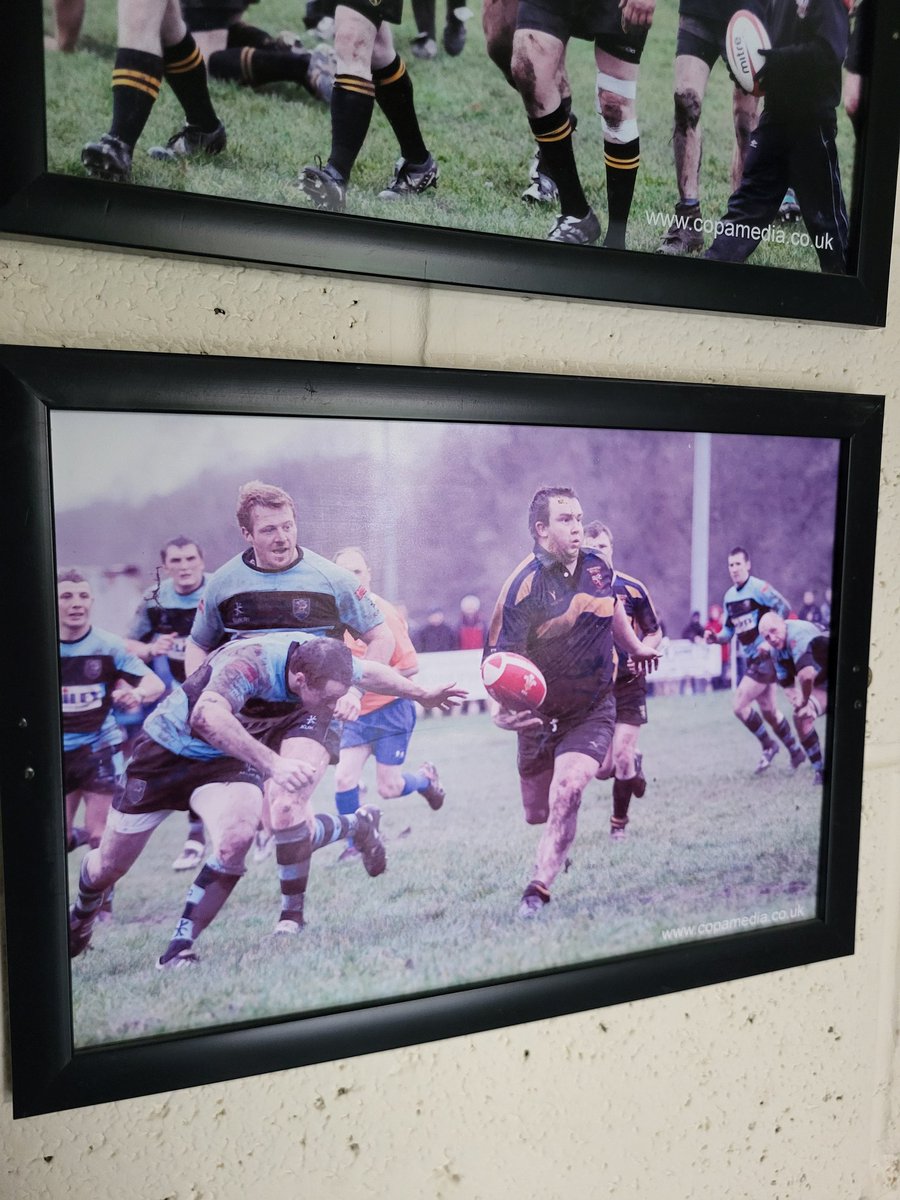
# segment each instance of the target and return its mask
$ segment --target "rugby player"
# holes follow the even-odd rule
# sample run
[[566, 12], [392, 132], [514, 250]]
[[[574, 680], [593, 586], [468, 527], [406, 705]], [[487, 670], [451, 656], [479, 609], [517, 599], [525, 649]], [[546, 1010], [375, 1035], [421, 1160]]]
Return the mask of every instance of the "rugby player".
[[815, 719], [827, 713], [829, 636], [818, 624], [802, 620], [785, 619], [771, 611], [760, 618], [759, 631], [774, 652], [773, 658], [778, 679], [791, 698], [794, 709], [794, 722], [801, 745], [814, 771], [814, 782], [818, 785], [824, 784], [824, 762], [820, 744], [815, 728]]
[[181, 0], [182, 11], [187, 25], [206, 63], [210, 77], [255, 88], [275, 82], [291, 82], [302, 86], [314, 97], [328, 104], [333, 84], [334, 70], [333, 51], [321, 44], [311, 51], [305, 49], [297, 36], [285, 33], [274, 36], [242, 20], [248, 6], [247, 0]]
[[788, 183], [793, 187], [799, 208], [823, 272], [846, 273], [849, 241], [849, 222], [843, 194], [836, 140], [836, 109], [841, 99], [841, 68], [848, 48], [849, 20], [844, 0], [769, 0], [763, 15], [772, 43], [759, 78], [765, 92], [765, 106], [746, 158], [740, 183], [731, 196], [716, 237], [704, 257], [718, 261], [744, 262], [760, 243], [764, 230], [777, 215]]
[[118, 0], [118, 43], [112, 79], [112, 119], [109, 131], [83, 147], [80, 160], [91, 176], [115, 182], [130, 181], [134, 148], [146, 124], [165, 76], [184, 111], [185, 123], [164, 146], [150, 150], [153, 157], [169, 161], [200, 155], [218, 155], [226, 146], [226, 132], [213, 107], [208, 90], [206, 65], [193, 37], [188, 31], [177, 0]]
[[[195, 940], [221, 909], [242, 874], [262, 808], [263, 779], [269, 779], [272, 820], [284, 877], [283, 915], [295, 931], [303, 924], [303, 905], [312, 851], [353, 833], [365, 868], [372, 877], [383, 873], [387, 863], [379, 832], [380, 811], [369, 807], [338, 818], [313, 814], [311, 796], [328, 765], [336, 761], [338, 745], [333, 715], [335, 704], [351, 684], [417, 700], [426, 707], [447, 707], [466, 693], [453, 685], [427, 690], [382, 664], [354, 658], [343, 642], [311, 634], [279, 634], [240, 640], [222, 648], [148, 717], [113, 804], [112, 813], [100, 845], [83, 859], [78, 894], [69, 916], [69, 949], [74, 958], [87, 947], [98, 912], [110, 887], [132, 867], [155, 829], [171, 812], [193, 805], [204, 821], [211, 840], [211, 854], [193, 883], [172, 940], [158, 961], [160, 969], [196, 963]], [[277, 715], [260, 722], [257, 701], [275, 705]], [[294, 749], [289, 757], [278, 751], [286, 740]]]
[[[804, 763], [805, 757], [791, 732], [789, 724], [777, 707], [775, 696], [776, 671], [759, 629], [759, 622], [766, 613], [773, 612], [782, 617], [789, 616], [790, 606], [783, 596], [768, 583], [750, 574], [751, 561], [744, 547], [736, 546], [728, 554], [728, 568], [732, 583], [723, 599], [724, 621], [719, 634], [707, 629], [704, 634], [707, 644], [724, 644], [736, 635], [746, 657], [746, 672], [734, 692], [733, 709], [736, 717], [759, 740], [762, 753], [754, 774], [761, 775], [768, 769], [779, 748], [765, 728], [763, 716], [789, 752], [791, 765], [795, 769]], [[758, 704], [760, 713], [753, 707]]]
[[[266, 632], [300, 630], [341, 639], [347, 631], [367, 645], [366, 658], [388, 664], [394, 649], [394, 638], [383, 617], [360, 582], [331, 561], [297, 544], [296, 508], [290, 496], [280, 488], [252, 480], [239, 489], [236, 519], [249, 548], [212, 573], [201, 601], [185, 651], [186, 669], [189, 675], [201, 665], [207, 653], [231, 638]], [[338, 720], [357, 720], [363, 692], [353, 685], [337, 702], [335, 714]], [[269, 846], [269, 805], [264, 806], [261, 837], [255, 857], [263, 858]], [[283, 889], [285, 878], [282, 861], [288, 851], [275, 847]], [[289, 741], [280, 751], [288, 756], [293, 752]], [[260, 701], [261, 716], [269, 707]], [[291, 932], [287, 922], [281, 932]]]
[[[180, 683], [185, 679], [184, 660], [185, 646], [206, 582], [203, 554], [196, 542], [179, 534], [166, 543], [160, 551], [161, 564], [167, 575], [143, 596], [128, 631], [129, 646], [144, 662], [163, 658], [171, 682]], [[194, 869], [202, 860], [205, 844], [203, 823], [195, 813], [188, 811], [189, 828], [184, 847], [172, 865], [174, 870]]]
[[73, 848], [74, 819], [80, 804], [84, 803], [85, 839], [93, 847], [99, 846], [111, 800], [124, 765], [120, 747], [124, 739], [112, 710], [135, 711], [161, 697], [165, 684], [134, 655], [129, 652], [123, 639], [90, 625], [94, 596], [85, 575], [75, 567], [60, 570], [57, 581], [60, 640], [61, 699], [67, 846]]
[[585, 196], [579, 177], [572, 143], [571, 90], [566, 71], [567, 46], [570, 36], [594, 42], [597, 71], [597, 103], [603, 133], [609, 222], [604, 246], [625, 249], [625, 235], [640, 158], [640, 143], [635, 100], [640, 59], [655, 10], [655, 0], [607, 0], [589, 5], [569, 0], [561, 5], [552, 0], [489, 0], [484, 9], [483, 19], [490, 55], [520, 92], [540, 154], [532, 172], [532, 185], [522, 196], [529, 200], [552, 198], [554, 193], [541, 182], [541, 176], [549, 177], [555, 187], [561, 211], [548, 236], [551, 241], [582, 245], [596, 244], [601, 234], [600, 221]]
[[[341, 754], [334, 772], [335, 808], [344, 817], [359, 809], [359, 783], [369, 755], [375, 755], [375, 781], [383, 801], [417, 792], [427, 800], [429, 807], [436, 811], [444, 804], [444, 791], [433, 763], [424, 762], [415, 773], [401, 770], [416, 723], [416, 708], [412, 701], [400, 696], [393, 699], [377, 692], [365, 692], [357, 721], [345, 721], [341, 737]], [[406, 622], [389, 602], [371, 591], [372, 573], [365, 555], [358, 546], [346, 546], [334, 556], [335, 563], [357, 578], [372, 598], [394, 636], [394, 651], [389, 665], [408, 679], [417, 673], [419, 662]], [[365, 643], [344, 633], [344, 639], [353, 654], [360, 656], [365, 652]], [[340, 859], [352, 858], [358, 852], [351, 839]]]
[[574, 841], [582, 793], [606, 759], [612, 742], [616, 717], [613, 690], [615, 651], [612, 637], [636, 663], [652, 669], [659, 652], [639, 641], [614, 590], [614, 570], [598, 551], [583, 548], [582, 508], [572, 488], [546, 485], [534, 493], [529, 510], [529, 529], [534, 539], [534, 552], [518, 565], [504, 584], [493, 613], [485, 655], [500, 649], [522, 654], [541, 668], [549, 691], [538, 711], [513, 712], [492, 701], [492, 718], [499, 728], [517, 731], [518, 740], [518, 773], [526, 823], [545, 825], [539, 841], [534, 872], [520, 900], [519, 915], [528, 918], [538, 915], [550, 900], [550, 890]]
[[402, 0], [342, 0], [335, 9], [334, 49], [337, 57], [331, 103], [332, 136], [327, 163], [303, 166], [297, 184], [315, 208], [339, 212], [344, 210], [349, 177], [365, 140], [376, 101], [386, 117], [399, 143], [400, 153], [391, 182], [378, 195], [388, 201], [421, 194], [437, 186], [439, 168], [423, 139], [414, 104], [413, 85], [402, 60], [395, 50], [390, 25], [401, 21]]
[[[646, 682], [643, 672], [634, 670], [627, 655], [620, 657], [615, 682], [615, 725], [610, 755], [597, 774], [600, 779], [613, 778], [613, 811], [610, 824], [610, 836], [615, 840], [625, 839], [628, 815], [632, 795], [641, 798], [646, 792], [646, 781], [642, 768], [642, 756], [636, 751], [640, 728], [647, 723]], [[636, 635], [647, 648], [656, 648], [662, 640], [662, 631], [648, 590], [640, 580], [615, 569], [614, 591], [622, 605]], [[597, 520], [585, 526], [583, 548], [596, 550], [613, 566], [613, 538], [610, 528]]]
[[[725, 62], [725, 38], [728, 22], [735, 11], [746, 6], [743, 0], [680, 0], [675, 63], [673, 146], [678, 197], [673, 221], [658, 247], [660, 253], [671, 255], [693, 254], [703, 250], [702, 216], [700, 202], [700, 170], [702, 155], [702, 138], [700, 122], [704, 97], [712, 69], [720, 57]], [[751, 137], [758, 120], [758, 99], [734, 84], [732, 105], [735, 140], [731, 165], [732, 192], [739, 186]]]

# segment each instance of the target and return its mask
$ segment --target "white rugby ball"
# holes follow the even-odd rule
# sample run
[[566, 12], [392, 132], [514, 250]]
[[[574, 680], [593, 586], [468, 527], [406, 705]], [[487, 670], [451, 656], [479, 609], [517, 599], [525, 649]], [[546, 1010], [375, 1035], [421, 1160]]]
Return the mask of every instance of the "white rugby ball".
[[482, 680], [489, 695], [507, 709], [518, 711], [536, 708], [546, 699], [547, 687], [545, 679], [539, 668], [524, 656], [510, 652], [493, 652], [483, 661], [481, 670]]
[[759, 51], [771, 49], [771, 41], [765, 27], [757, 16], [749, 10], [739, 9], [730, 19], [726, 33], [726, 54], [729, 66], [735, 81], [747, 94], [762, 95], [758, 77], [765, 63], [765, 58]]

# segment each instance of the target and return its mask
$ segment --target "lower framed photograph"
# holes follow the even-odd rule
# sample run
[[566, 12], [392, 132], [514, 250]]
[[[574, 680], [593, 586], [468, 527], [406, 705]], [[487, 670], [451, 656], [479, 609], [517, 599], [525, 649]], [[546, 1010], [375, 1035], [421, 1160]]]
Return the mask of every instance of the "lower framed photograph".
[[16, 628], [6, 650], [2, 808], [14, 1113], [19, 1117], [282, 1069], [591, 1009], [853, 953], [864, 727], [883, 398], [850, 394], [393, 367], [8, 347], [0, 351], [5, 561], [17, 564]]

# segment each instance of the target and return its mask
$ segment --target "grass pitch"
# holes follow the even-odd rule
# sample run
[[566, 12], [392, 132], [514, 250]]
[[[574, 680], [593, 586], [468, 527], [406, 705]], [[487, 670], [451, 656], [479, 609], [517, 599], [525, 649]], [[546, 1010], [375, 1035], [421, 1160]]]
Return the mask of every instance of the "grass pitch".
[[[271, 937], [280, 904], [274, 861], [252, 864], [220, 915], [197, 943], [202, 963], [194, 968], [159, 973], [154, 966], [180, 914], [191, 875], [170, 870], [186, 831], [185, 819], [176, 813], [161, 826], [134, 868], [117, 887], [114, 921], [97, 929], [91, 949], [72, 963], [76, 1044], [82, 1046], [425, 993], [645, 950], [713, 933], [697, 924], [764, 916], [770, 923], [814, 917], [822, 795], [807, 765], [792, 773], [782, 751], [767, 774], [756, 780], [757, 743], [733, 719], [727, 693], [650, 699], [650, 722], [641, 736], [649, 785], [644, 799], [633, 801], [627, 841], [610, 842], [611, 782], [592, 784], [584, 798], [570, 870], [556, 881], [551, 904], [530, 923], [517, 918], [518, 897], [528, 881], [540, 830], [522, 819], [515, 768], [515, 739], [480, 714], [419, 720], [409, 762], [436, 761], [448, 793], [444, 809], [434, 814], [418, 795], [381, 803], [389, 870], [371, 880], [358, 862], [338, 864], [342, 843], [315, 854], [306, 906], [307, 928], [293, 939]], [[332, 810], [331, 773], [319, 787], [317, 810]], [[70, 855], [70, 889], [76, 887], [79, 854]], [[371, 777], [368, 801], [377, 802]]]
[[[389, 180], [399, 150], [377, 106], [367, 140], [353, 174], [347, 211], [357, 215], [530, 238], [545, 238], [556, 214], [555, 207], [529, 207], [520, 201], [534, 144], [521, 101], [486, 55], [478, 5], [474, 2], [465, 51], [458, 59], [444, 55], [425, 63], [408, 54], [408, 41], [415, 31], [409, 12], [394, 37], [414, 82], [417, 108], [427, 143], [442, 167], [438, 189], [419, 197], [390, 202], [376, 197]], [[220, 156], [204, 162], [165, 164], [149, 159], [147, 148], [163, 143], [182, 123], [182, 111], [165, 86], [135, 154], [133, 180], [142, 185], [300, 207], [306, 202], [294, 184], [300, 167], [329, 152], [331, 119], [326, 107], [291, 85], [274, 85], [261, 91], [212, 82], [213, 100], [228, 130], [228, 150]], [[110, 114], [110, 75], [116, 40], [115, 0], [89, 0], [80, 50], [73, 55], [46, 54], [48, 157], [50, 171], [82, 175], [80, 148], [108, 129]], [[673, 67], [677, 5], [660, 3], [644, 54], [638, 89], [641, 159], [628, 234], [629, 250], [655, 251], [663, 231], [647, 214], [670, 212], [677, 197], [671, 144]], [[704, 216], [715, 220], [724, 213], [730, 191], [730, 163], [732, 151], [731, 82], [720, 63], [712, 74], [703, 112], [704, 143], [701, 188]], [[602, 136], [594, 109], [595, 69], [592, 46], [573, 40], [567, 53], [576, 113], [580, 116], [575, 148], [585, 189], [605, 226], [606, 207]], [[296, 0], [269, 0], [247, 12], [248, 20], [273, 32], [302, 26], [302, 9]], [[762, 244], [751, 260], [755, 264], [819, 270], [812, 247]], [[848, 119], [840, 112], [839, 150], [848, 204], [854, 141]], [[53, 31], [49, 5], [45, 5], [45, 29]]]

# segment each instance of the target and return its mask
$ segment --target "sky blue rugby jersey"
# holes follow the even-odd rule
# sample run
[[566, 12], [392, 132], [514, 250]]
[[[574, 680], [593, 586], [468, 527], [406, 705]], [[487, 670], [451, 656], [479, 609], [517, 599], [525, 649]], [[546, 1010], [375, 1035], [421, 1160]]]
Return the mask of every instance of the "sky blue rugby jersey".
[[607, 560], [594, 550], [582, 550], [572, 571], [536, 545], [533, 553], [516, 568], [504, 585], [494, 611], [485, 655], [496, 649], [522, 654], [543, 671], [549, 692], [539, 710], [547, 716], [569, 718], [585, 713], [611, 689], [616, 661], [612, 632], [612, 620], [616, 599], [613, 589], [614, 572]]
[[382, 623], [384, 618], [364, 586], [351, 574], [313, 551], [301, 547], [298, 561], [284, 570], [266, 570], [255, 566], [252, 548], [230, 560], [210, 576], [191, 631], [191, 638], [206, 652], [233, 638], [268, 632], [299, 630], [339, 638], [347, 631], [357, 638]]
[[[248, 702], [257, 700], [286, 705], [298, 705], [301, 699], [288, 689], [287, 662], [291, 647], [319, 636], [311, 633], [295, 632], [270, 634], [237, 640], [222, 647], [210, 656], [205, 664], [161, 703], [145, 721], [144, 732], [161, 746], [180, 756], [198, 759], [225, 757], [225, 753], [193, 734], [190, 725], [192, 711], [203, 691], [214, 691], [226, 699], [234, 714], [239, 714]], [[363, 672], [363, 663], [353, 658], [353, 683], [359, 683]]]
[[790, 607], [785, 598], [767, 582], [750, 575], [742, 586], [732, 585], [725, 593], [723, 603], [725, 614], [722, 633], [716, 638], [720, 642], [729, 641], [735, 633], [747, 657], [754, 657], [762, 640], [758, 631], [759, 621], [765, 613], [772, 611], [785, 618], [790, 614]]
[[822, 676], [827, 671], [829, 640], [829, 634], [815, 623], [797, 619], [789, 619], [785, 621], [786, 629], [786, 645], [780, 650], [771, 649], [779, 682], [789, 685], [795, 679], [797, 671], [808, 665], [815, 666]]
[[128, 651], [122, 638], [103, 630], [93, 627], [78, 641], [60, 641], [60, 668], [64, 750], [69, 751], [87, 745], [97, 748], [120, 745], [123, 737], [112, 711], [112, 691], [117, 681], [123, 679], [133, 686], [149, 672], [144, 663]]
[[150, 589], [145, 593], [133, 617], [128, 633], [129, 638], [147, 643], [164, 634], [176, 634], [176, 640], [166, 657], [173, 677], [178, 683], [185, 679], [184, 666], [185, 642], [191, 631], [196, 612], [205, 589], [208, 577], [204, 575], [200, 586], [189, 593], [179, 593], [172, 578], [164, 578], [158, 586]]

